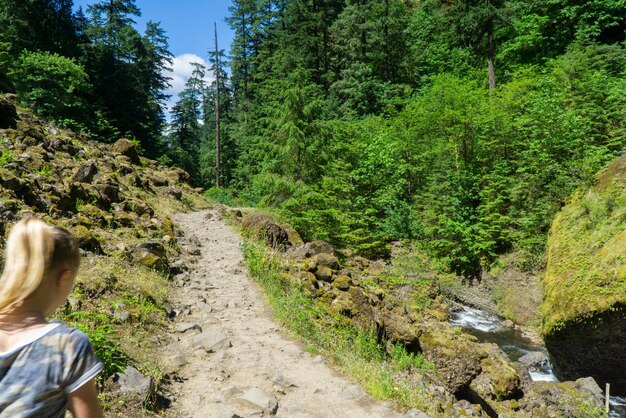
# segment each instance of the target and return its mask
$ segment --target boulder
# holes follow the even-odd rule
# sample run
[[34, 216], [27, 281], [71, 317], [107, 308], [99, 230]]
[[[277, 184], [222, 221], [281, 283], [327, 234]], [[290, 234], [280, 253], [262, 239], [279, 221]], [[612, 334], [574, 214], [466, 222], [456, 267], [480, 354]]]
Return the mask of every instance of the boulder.
[[295, 229], [288, 225], [284, 227], [286, 234], [287, 232], [288, 239], [291, 245], [292, 246], [301, 245], [305, 243], [299, 234]]
[[314, 294], [317, 288], [319, 287], [317, 279], [313, 273], [309, 272], [303, 272], [301, 273], [300, 274], [300, 279], [303, 284], [304, 287]]
[[131, 251], [131, 257], [134, 261], [152, 269], [163, 272], [167, 272], [169, 269], [169, 264], [167, 260], [166, 251], [165, 247], [159, 241], [148, 241], [141, 244], [134, 246]]
[[111, 146], [111, 151], [122, 155], [128, 158], [132, 164], [137, 165], [141, 165], [141, 160], [139, 155], [134, 144], [129, 140], [125, 138], [121, 138]]
[[327, 243], [322, 241], [318, 241], [308, 242], [304, 244], [296, 244], [290, 237], [290, 241], [294, 244], [289, 248], [287, 252], [289, 256], [296, 260], [303, 260], [307, 258], [313, 258], [319, 254], [334, 254], [334, 251], [331, 245]]
[[112, 184], [103, 183], [99, 183], [94, 185], [95, 190], [97, 190], [99, 194], [99, 200], [100, 204], [104, 207], [108, 207], [113, 203], [117, 203], [121, 201], [120, 189], [118, 185]]
[[496, 346], [490, 356], [481, 360], [481, 373], [470, 384], [468, 388], [462, 389], [462, 396], [479, 405], [492, 416], [505, 416], [510, 415], [510, 409], [513, 405], [502, 402], [504, 401], [520, 399], [523, 394], [521, 387], [521, 381], [517, 372], [507, 361]]
[[481, 348], [474, 337], [461, 333], [457, 333], [446, 323], [431, 321], [422, 325], [422, 332], [419, 338], [419, 342], [425, 357], [434, 363], [436, 368], [435, 378], [439, 384], [445, 387], [452, 393], [457, 393], [466, 388], [480, 373], [482, 369], [481, 362], [488, 356], [488, 352]]
[[182, 191], [178, 188], [171, 186], [173, 187], [169, 187], [167, 191], [169, 195], [170, 195], [178, 200], [181, 200], [183, 196]]
[[578, 379], [574, 382], [576, 387], [579, 391], [588, 393], [592, 396], [596, 405], [602, 405], [605, 400], [605, 395], [603, 391], [592, 377], [587, 377]]
[[334, 270], [339, 270], [340, 266], [338, 258], [332, 254], [326, 253], [321, 253], [316, 255], [317, 266], [324, 266]]
[[343, 291], [347, 291], [352, 285], [352, 280], [347, 276], [337, 276], [333, 282], [333, 287], [339, 290]]
[[242, 227], [245, 233], [257, 239], [263, 240], [271, 247], [277, 249], [285, 249], [288, 244], [288, 236], [285, 230], [269, 216], [258, 212], [254, 212], [244, 217], [242, 223]]
[[403, 312], [399, 312], [392, 310], [382, 309], [375, 312], [375, 320], [380, 333], [387, 339], [404, 345], [411, 351], [416, 352], [421, 351], [420, 342], [420, 336], [422, 332], [418, 325], [413, 322], [410, 317]]
[[351, 287], [348, 291], [332, 292], [327, 293], [327, 295], [335, 294], [336, 297], [332, 301], [330, 305], [331, 309], [340, 314], [347, 317], [364, 329], [373, 329], [375, 326], [373, 309], [369, 302], [368, 298], [364, 291], [358, 287]]
[[583, 418], [595, 416], [604, 416], [604, 410], [602, 401], [590, 393], [579, 389], [577, 383], [573, 382], [533, 382], [530, 386], [524, 390], [524, 397], [518, 400], [520, 415], [524, 416], [543, 417], [578, 417]]
[[314, 273], [314, 274], [317, 279], [318, 280], [326, 282], [330, 282], [332, 281], [333, 273], [332, 269], [326, 266], [318, 266]]
[[175, 182], [178, 183], [184, 183], [188, 184], [191, 180], [191, 178], [189, 174], [185, 171], [179, 168], [174, 167], [169, 169], [169, 172], [173, 174], [175, 178]]

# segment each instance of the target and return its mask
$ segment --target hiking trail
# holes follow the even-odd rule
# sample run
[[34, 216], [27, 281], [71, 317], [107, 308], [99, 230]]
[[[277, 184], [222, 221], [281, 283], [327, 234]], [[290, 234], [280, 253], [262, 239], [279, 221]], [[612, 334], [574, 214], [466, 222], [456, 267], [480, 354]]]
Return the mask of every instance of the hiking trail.
[[262, 292], [248, 275], [240, 248], [241, 237], [223, 222], [217, 210], [178, 214], [174, 218], [185, 235], [179, 240], [183, 253], [189, 254], [188, 265], [189, 271], [176, 279], [177, 289], [171, 297], [173, 309], [178, 313], [169, 331], [173, 342], [164, 349], [163, 357], [179, 378], [170, 389], [174, 398], [166, 416], [223, 418], [276, 415], [282, 417], [308, 418], [323, 417], [425, 417], [413, 409], [404, 415], [392, 409], [391, 403], [374, 400], [360, 387], [330, 368], [321, 356], [313, 356], [302, 348], [302, 344], [289, 337], [273, 317]]

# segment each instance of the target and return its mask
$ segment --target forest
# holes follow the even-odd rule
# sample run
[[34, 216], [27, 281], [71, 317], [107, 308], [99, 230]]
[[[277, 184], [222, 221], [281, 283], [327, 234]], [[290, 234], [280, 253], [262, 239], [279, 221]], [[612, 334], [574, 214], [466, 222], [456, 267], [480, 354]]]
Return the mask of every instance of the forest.
[[[132, 20], [141, 13], [133, 0], [100, 1], [74, 12], [73, 0], [0, 0], [0, 82], [12, 83], [22, 102], [43, 119], [86, 133], [106, 143], [124, 136], [136, 143], [145, 156], [187, 169], [196, 185], [205, 188], [208, 196], [226, 203], [267, 208], [291, 223], [307, 240], [321, 239], [368, 257], [387, 257], [392, 241], [413, 240], [446, 269], [471, 280], [478, 278], [503, 254], [514, 252], [519, 270], [534, 270], [545, 265], [547, 234], [555, 214], [578, 188], [590, 186], [597, 171], [626, 148], [626, 0], [527, 0], [233, 0], [228, 21], [236, 36], [230, 51], [217, 50], [208, 42], [210, 68], [198, 65], [173, 107], [169, 124], [165, 117], [165, 90], [169, 83], [164, 69], [172, 64], [166, 34], [159, 22], [150, 22], [141, 34]], [[220, 134], [219, 173], [215, 170], [216, 90], [219, 90]], [[205, 83], [205, 73], [218, 74], [219, 85]]]

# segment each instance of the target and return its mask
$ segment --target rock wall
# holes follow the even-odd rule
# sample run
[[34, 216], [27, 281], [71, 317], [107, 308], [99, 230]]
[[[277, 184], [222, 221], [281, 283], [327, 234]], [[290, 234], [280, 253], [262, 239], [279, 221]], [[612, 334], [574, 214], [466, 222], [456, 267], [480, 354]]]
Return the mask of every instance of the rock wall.
[[555, 371], [560, 378], [569, 379], [592, 376], [603, 386], [606, 382], [611, 383], [614, 393], [626, 394], [626, 177], [626, 155], [616, 159], [598, 175], [596, 185], [586, 192], [580, 192], [562, 210], [556, 218], [550, 231], [547, 269], [544, 281], [545, 296], [542, 306], [543, 334]]

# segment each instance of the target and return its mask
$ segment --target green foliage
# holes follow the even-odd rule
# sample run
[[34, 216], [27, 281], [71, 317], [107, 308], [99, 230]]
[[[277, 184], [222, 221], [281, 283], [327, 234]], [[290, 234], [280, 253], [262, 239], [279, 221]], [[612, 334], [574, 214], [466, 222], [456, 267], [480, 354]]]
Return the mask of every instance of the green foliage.
[[127, 295], [122, 299], [111, 302], [111, 306], [114, 308], [122, 308], [127, 309], [132, 316], [134, 320], [142, 324], [152, 323], [157, 321], [159, 318], [164, 316], [163, 311], [157, 307], [154, 301], [149, 297], [133, 295]]
[[104, 369], [103, 373], [99, 377], [100, 381], [104, 381], [117, 372], [123, 372], [126, 367], [128, 359], [125, 354], [120, 351], [120, 345], [117, 341], [118, 337], [113, 329], [111, 325], [111, 320], [107, 315], [95, 312], [81, 311], [73, 312], [66, 316], [65, 320], [71, 325], [77, 327], [88, 335], [98, 358], [103, 363]]
[[51, 167], [47, 166], [42, 166], [38, 171], [37, 169], [37, 174], [46, 177], [52, 176], [54, 174], [54, 170]]
[[37, 114], [62, 126], [74, 128], [84, 128], [87, 118], [85, 96], [90, 87], [88, 77], [83, 67], [74, 60], [55, 54], [44, 52], [37, 52], [23, 51], [17, 60], [11, 64], [8, 74], [13, 81], [22, 100], [27, 106], [32, 107]]
[[3, 166], [12, 162], [14, 158], [13, 153], [11, 150], [2, 149], [1, 151], [0, 149], [0, 166]]
[[204, 192], [204, 196], [211, 200], [213, 200], [225, 205], [229, 206], [233, 206], [235, 202], [235, 199], [231, 190], [219, 187], [212, 187]]

